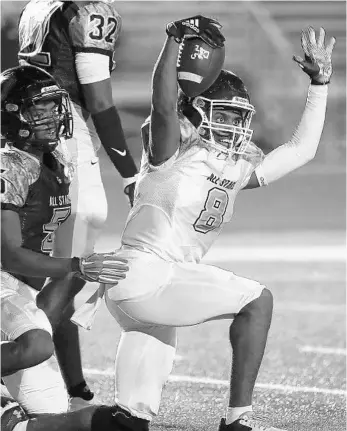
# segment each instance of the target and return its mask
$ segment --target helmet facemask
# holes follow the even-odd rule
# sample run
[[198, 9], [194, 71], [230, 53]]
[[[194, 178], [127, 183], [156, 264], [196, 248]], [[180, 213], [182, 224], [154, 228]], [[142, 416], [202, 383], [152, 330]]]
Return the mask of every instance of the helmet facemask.
[[[249, 143], [252, 137], [253, 131], [249, 128], [251, 123], [252, 117], [255, 112], [254, 106], [250, 104], [246, 98], [238, 97], [235, 96], [231, 99], [211, 99], [199, 96], [193, 100], [192, 106], [200, 113], [202, 120], [200, 125], [198, 131], [202, 139], [212, 147], [222, 153], [230, 155], [236, 155], [245, 154]], [[230, 111], [239, 115], [242, 119], [241, 126], [213, 121], [214, 111]]]
[[54, 85], [51, 86], [42, 88], [40, 93], [30, 97], [23, 99], [19, 114], [21, 122], [26, 126], [19, 133], [20, 137], [25, 139], [28, 144], [45, 152], [50, 152], [54, 150], [62, 137], [68, 139], [72, 137], [73, 125], [70, 100], [67, 92]]

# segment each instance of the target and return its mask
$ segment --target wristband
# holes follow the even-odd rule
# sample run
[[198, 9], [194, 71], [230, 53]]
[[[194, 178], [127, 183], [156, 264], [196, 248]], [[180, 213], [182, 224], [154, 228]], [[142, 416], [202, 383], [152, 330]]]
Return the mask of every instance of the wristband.
[[80, 262], [80, 258], [76, 257], [73, 257], [71, 260], [71, 272], [74, 273], [81, 273]]
[[101, 142], [112, 162], [120, 174], [124, 178], [129, 178], [135, 176], [137, 173], [137, 167], [130, 153], [127, 145], [119, 116], [115, 106], [113, 106], [103, 111], [92, 115], [92, 118], [97, 132]]
[[318, 82], [313, 79], [311, 79], [311, 84], [314, 85], [326, 85], [330, 83], [330, 80], [326, 82], [322, 83]]

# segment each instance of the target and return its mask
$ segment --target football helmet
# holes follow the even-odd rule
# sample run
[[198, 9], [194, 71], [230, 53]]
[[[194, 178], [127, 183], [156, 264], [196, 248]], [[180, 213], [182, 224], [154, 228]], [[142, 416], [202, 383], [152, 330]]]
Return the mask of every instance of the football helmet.
[[60, 138], [72, 138], [73, 124], [70, 99], [68, 93], [60, 87], [52, 76], [45, 71], [37, 67], [29, 65], [24, 65], [5, 70], [0, 76], [1, 88], [1, 135], [14, 146], [26, 150], [31, 146], [45, 152], [52, 152], [58, 144]]
[[[200, 95], [190, 100], [187, 106], [187, 100], [182, 112], [186, 115], [195, 117], [193, 110], [199, 112], [200, 120], [197, 124], [192, 121], [199, 133], [203, 141], [212, 147], [223, 153], [232, 154], [244, 154], [251, 139], [253, 132], [250, 128], [252, 117], [255, 112], [255, 108], [250, 102], [250, 98], [247, 90], [242, 80], [232, 72], [224, 69], [222, 69], [221, 73], [213, 84], [204, 92]], [[216, 121], [216, 112], [223, 113], [224, 110], [234, 115], [236, 121], [230, 121], [220, 122]], [[178, 107], [183, 106], [179, 96]], [[234, 117], [232, 115], [225, 113], [225, 117]]]

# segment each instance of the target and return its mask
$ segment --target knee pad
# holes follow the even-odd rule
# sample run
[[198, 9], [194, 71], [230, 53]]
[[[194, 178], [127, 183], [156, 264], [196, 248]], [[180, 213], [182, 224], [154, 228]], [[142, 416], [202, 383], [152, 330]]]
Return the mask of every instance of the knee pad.
[[134, 416], [149, 421], [158, 414], [161, 399], [162, 389], [168, 378], [173, 366], [175, 352], [176, 338], [176, 332], [175, 328], [158, 328], [150, 327], [142, 330], [147, 332], [132, 331], [123, 332], [118, 347], [116, 362], [116, 373], [115, 402]]
[[49, 413], [64, 413], [68, 411], [68, 396], [56, 357], [53, 355], [46, 361], [36, 366], [19, 371], [9, 376], [2, 377], [12, 398], [16, 399], [29, 415], [35, 415]]
[[[52, 335], [52, 328], [45, 312], [37, 307], [36, 302], [36, 295], [30, 291], [34, 290], [30, 288], [21, 281], [17, 280], [17, 291], [13, 292], [1, 300], [1, 317], [2, 339], [4, 340], [13, 341], [25, 333], [31, 330], [42, 330], [48, 332], [48, 334]], [[13, 279], [15, 277], [8, 276]]]

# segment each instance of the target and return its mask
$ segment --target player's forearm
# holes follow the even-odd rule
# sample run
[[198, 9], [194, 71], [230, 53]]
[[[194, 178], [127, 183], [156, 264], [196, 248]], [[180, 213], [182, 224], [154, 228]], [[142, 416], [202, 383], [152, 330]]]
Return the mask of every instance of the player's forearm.
[[304, 111], [299, 124], [294, 132], [290, 141], [278, 147], [267, 155], [262, 163], [256, 170], [258, 180], [261, 185], [266, 185], [280, 178], [305, 164], [314, 158], [319, 144], [324, 125], [328, 91], [328, 85], [310, 85]]
[[153, 109], [159, 112], [163, 115], [166, 113], [176, 112], [177, 98], [177, 74], [176, 65], [179, 45], [175, 41], [173, 37], [168, 37], [160, 54], [154, 69], [152, 84], [152, 109]]
[[[122, 177], [129, 180], [124, 182], [124, 188], [129, 183], [130, 179], [134, 178], [137, 173], [137, 168], [127, 145], [120, 117], [116, 108], [113, 102], [112, 91], [112, 87], [110, 78], [99, 81], [91, 82], [90, 80], [86, 81], [85, 76], [81, 82], [81, 75], [78, 80], [80, 80], [86, 108], [91, 114], [96, 130], [102, 145], [113, 164]], [[101, 59], [109, 57], [101, 55]], [[92, 77], [92, 72], [89, 71]]]
[[[138, 171], [135, 162], [131, 155], [125, 139], [125, 137], [121, 122], [117, 109], [114, 106], [106, 110], [93, 115], [92, 116], [97, 133], [106, 152], [123, 179], [129, 179], [134, 178], [135, 182], [135, 177]], [[128, 180], [128, 183], [124, 182], [124, 186], [130, 182]]]
[[72, 268], [76, 265], [71, 258], [53, 258], [21, 247], [17, 247], [13, 249], [2, 249], [1, 257], [2, 269], [11, 273], [23, 275], [31, 277], [47, 277], [60, 278], [74, 271], [78, 270], [78, 268]]
[[305, 108], [302, 117], [298, 126], [294, 132], [290, 142], [300, 156], [308, 161], [312, 159], [315, 156], [324, 126], [328, 92], [328, 85], [309, 85], [308, 95]]

